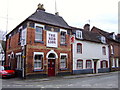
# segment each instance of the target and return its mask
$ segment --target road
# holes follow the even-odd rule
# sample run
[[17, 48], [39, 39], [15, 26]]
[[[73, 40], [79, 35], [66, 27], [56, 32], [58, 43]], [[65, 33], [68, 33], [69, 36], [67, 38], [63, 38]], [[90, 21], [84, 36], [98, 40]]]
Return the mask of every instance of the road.
[[52, 77], [40, 79], [34, 79], [22, 80], [17, 78], [5, 79], [2, 80], [2, 88], [118, 88], [118, 72], [114, 72], [116, 73], [110, 73], [105, 75], [95, 76], [90, 77], [86, 77], [78, 78], [80, 77], [74, 78], [65, 78], [68, 76], [60, 77]]

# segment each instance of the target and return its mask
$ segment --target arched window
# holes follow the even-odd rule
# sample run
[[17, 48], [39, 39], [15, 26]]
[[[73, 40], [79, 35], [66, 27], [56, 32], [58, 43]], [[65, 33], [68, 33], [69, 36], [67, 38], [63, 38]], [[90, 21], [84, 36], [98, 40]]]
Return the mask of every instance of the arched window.
[[91, 69], [92, 67], [92, 61], [90, 60], [86, 60], [86, 67], [87, 69]]
[[77, 53], [83, 54], [82, 53], [82, 44], [81, 43], [77, 43]]
[[101, 68], [107, 68], [108, 66], [108, 61], [104, 60], [102, 61], [101, 62]]
[[83, 60], [79, 59], [77, 61], [77, 69], [83, 69]]
[[106, 55], [106, 47], [104, 46], [103, 45], [102, 50], [103, 55]]

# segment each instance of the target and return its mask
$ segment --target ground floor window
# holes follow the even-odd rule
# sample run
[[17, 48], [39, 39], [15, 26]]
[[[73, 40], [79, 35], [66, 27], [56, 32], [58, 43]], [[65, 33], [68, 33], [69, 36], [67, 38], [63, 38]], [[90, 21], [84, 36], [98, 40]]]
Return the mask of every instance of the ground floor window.
[[102, 61], [101, 62], [101, 68], [107, 68], [108, 66], [108, 61], [104, 60]]
[[63, 68], [67, 68], [67, 54], [60, 54], [60, 68], [62, 69]]
[[119, 67], [119, 59], [117, 58], [112, 58], [111, 61], [112, 67]]
[[17, 69], [20, 70], [22, 69], [23, 63], [22, 59], [21, 56], [22, 58], [21, 54], [17, 54], [19, 55], [16, 55], [17, 59]]
[[90, 60], [86, 60], [86, 68], [88, 69], [92, 68], [92, 61]]
[[83, 60], [77, 60], [77, 69], [83, 69]]
[[34, 69], [43, 69], [43, 53], [41, 52], [34, 52]]

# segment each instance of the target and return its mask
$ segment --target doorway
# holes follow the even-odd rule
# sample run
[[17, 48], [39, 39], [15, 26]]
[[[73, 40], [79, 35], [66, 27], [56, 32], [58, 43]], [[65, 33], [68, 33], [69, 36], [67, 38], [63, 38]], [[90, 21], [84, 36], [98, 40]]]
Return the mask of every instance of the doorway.
[[94, 73], [96, 73], [96, 67], [97, 63], [98, 62], [94, 61]]
[[56, 58], [55, 60], [55, 54], [51, 53], [50, 53], [48, 57], [48, 76], [55, 76], [55, 62]]

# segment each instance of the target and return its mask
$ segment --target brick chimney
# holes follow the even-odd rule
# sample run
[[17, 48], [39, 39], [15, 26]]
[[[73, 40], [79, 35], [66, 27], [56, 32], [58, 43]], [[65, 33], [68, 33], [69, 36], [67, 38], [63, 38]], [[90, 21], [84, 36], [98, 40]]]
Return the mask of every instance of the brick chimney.
[[45, 11], [44, 6], [44, 5], [39, 3], [38, 6], [37, 11], [41, 10], [44, 11]]
[[90, 31], [90, 24], [85, 24], [83, 28], [85, 29], [83, 30]]

